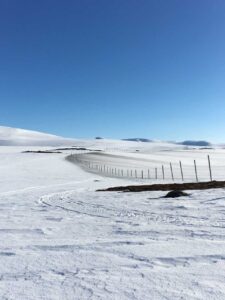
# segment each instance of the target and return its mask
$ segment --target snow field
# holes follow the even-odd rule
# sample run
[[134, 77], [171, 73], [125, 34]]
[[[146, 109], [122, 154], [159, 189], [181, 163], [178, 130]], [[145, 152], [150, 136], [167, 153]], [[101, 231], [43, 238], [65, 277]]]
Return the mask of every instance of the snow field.
[[[136, 179], [112, 178], [88, 172], [64, 159], [70, 153], [54, 154], [21, 153], [21, 147], [1, 148], [0, 155], [0, 299], [19, 300], [42, 299], [46, 300], [103, 299], [112, 300], [149, 299], [225, 299], [225, 233], [225, 193], [223, 189], [203, 191], [191, 191], [190, 196], [173, 199], [162, 198], [166, 192], [120, 193], [95, 192], [96, 189], [119, 185], [132, 184]], [[109, 162], [121, 165], [122, 158], [117, 158], [112, 162], [112, 157], [98, 155], [98, 159], [105, 162], [106, 157]], [[138, 155], [146, 155], [120, 151], [119, 156], [129, 155], [129, 160], [137, 162]], [[213, 160], [219, 165], [223, 159], [223, 151]], [[91, 154], [82, 154], [91, 159]]]

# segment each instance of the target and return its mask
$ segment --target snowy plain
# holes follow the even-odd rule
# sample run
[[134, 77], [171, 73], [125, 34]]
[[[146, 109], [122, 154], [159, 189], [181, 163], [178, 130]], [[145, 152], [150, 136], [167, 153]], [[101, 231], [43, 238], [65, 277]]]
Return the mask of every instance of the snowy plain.
[[[191, 191], [190, 196], [175, 199], [163, 198], [166, 192], [120, 193], [96, 192], [96, 189], [119, 185], [141, 183], [140, 179], [130, 178], [115, 178], [91, 172], [80, 166], [64, 160], [72, 151], [65, 151], [56, 154], [22, 153], [23, 150], [40, 149], [32, 147], [0, 147], [0, 299], [20, 300], [43, 299], [47, 300], [78, 299], [225, 299], [225, 189], [198, 191]], [[75, 145], [104, 150], [109, 155], [119, 156], [118, 161], [114, 156], [112, 161], [107, 155], [98, 156], [103, 164], [109, 162], [121, 167], [121, 157], [126, 156], [132, 160], [128, 163], [139, 167], [147, 156], [158, 157], [162, 160], [162, 153], [179, 158], [179, 154], [186, 159], [209, 153], [220, 167], [225, 161], [225, 153], [223, 149], [213, 150], [186, 150], [180, 146], [163, 143], [147, 143], [108, 141], [100, 141], [77, 141]], [[83, 153], [79, 155], [88, 155], [88, 159], [92, 159], [92, 155]], [[138, 147], [140, 153], [134, 153]]]

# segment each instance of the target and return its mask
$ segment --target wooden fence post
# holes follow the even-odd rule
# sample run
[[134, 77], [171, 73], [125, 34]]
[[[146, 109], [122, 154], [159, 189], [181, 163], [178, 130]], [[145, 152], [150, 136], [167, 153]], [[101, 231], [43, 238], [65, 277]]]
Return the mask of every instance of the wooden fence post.
[[143, 178], [143, 171], [142, 169], [141, 174], [142, 180]]
[[163, 181], [165, 179], [164, 166], [162, 164], [162, 171]]
[[194, 160], [195, 173], [196, 177], [196, 181], [198, 182], [198, 178], [197, 169], [196, 161]]
[[157, 168], [155, 168], [155, 179], [157, 179]]
[[208, 163], [209, 167], [210, 179], [212, 182], [212, 175], [211, 164], [210, 157], [208, 154]]
[[150, 179], [150, 170], [148, 168], [148, 179]]
[[174, 181], [174, 177], [173, 172], [172, 163], [170, 163], [171, 176], [173, 181]]
[[178, 163], [180, 164], [180, 168], [182, 181], [184, 181], [183, 170], [181, 161]]

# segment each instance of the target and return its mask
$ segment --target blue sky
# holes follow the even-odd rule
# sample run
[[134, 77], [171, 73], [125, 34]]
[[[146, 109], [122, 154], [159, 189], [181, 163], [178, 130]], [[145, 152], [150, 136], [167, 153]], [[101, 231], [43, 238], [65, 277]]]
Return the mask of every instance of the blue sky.
[[81, 0], [37, 0], [0, 0], [0, 125], [37, 130], [70, 137], [92, 137], [99, 136], [115, 138], [140, 137], [168, 140], [204, 139], [216, 142], [225, 140], [225, 0], [219, 0]]

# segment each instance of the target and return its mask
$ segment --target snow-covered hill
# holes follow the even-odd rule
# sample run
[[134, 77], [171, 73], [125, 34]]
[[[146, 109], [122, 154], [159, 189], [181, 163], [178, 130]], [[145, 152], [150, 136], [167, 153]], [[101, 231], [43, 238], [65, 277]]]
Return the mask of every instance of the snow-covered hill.
[[68, 139], [54, 135], [44, 133], [40, 132], [21, 129], [8, 127], [0, 126], [0, 146], [57, 146], [71, 144], [75, 142], [76, 141], [72, 139]]

